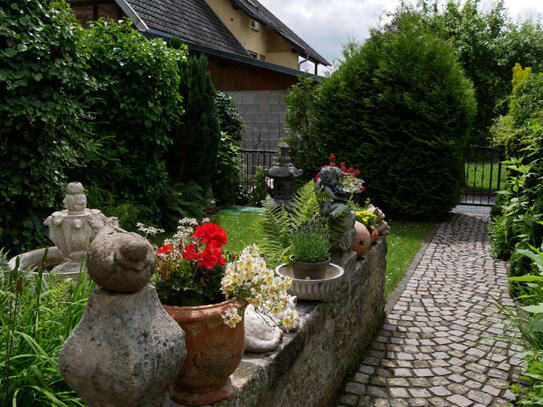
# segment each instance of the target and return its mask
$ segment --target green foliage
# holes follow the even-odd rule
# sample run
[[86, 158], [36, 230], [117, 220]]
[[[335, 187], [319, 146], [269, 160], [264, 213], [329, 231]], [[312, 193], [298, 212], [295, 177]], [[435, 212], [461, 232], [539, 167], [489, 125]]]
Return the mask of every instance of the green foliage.
[[530, 246], [539, 247], [543, 241], [543, 160], [543, 103], [541, 102], [543, 94], [543, 74], [533, 74], [518, 67], [515, 69], [514, 90], [510, 100], [508, 114], [499, 118], [493, 128], [495, 141], [504, 145], [508, 159], [505, 163], [507, 167], [506, 189], [500, 192], [499, 209], [500, 216], [494, 217], [492, 232], [492, 244], [497, 254], [505, 258], [511, 255], [511, 274], [515, 276], [527, 274], [531, 271], [530, 262], [522, 250]]
[[82, 30], [64, 2], [51, 2], [42, 0], [24, 1], [4, 1], [0, 11], [0, 158], [2, 163], [0, 171], [0, 199], [2, 203], [0, 211], [0, 245], [14, 252], [31, 249], [46, 244], [46, 230], [42, 224], [44, 218], [51, 212], [51, 208], [58, 207], [64, 192], [66, 179], [65, 167], [80, 162], [82, 152], [93, 147], [84, 137], [87, 129], [83, 117], [86, 109], [84, 95], [93, 85], [85, 70], [86, 58], [77, 46]]
[[511, 91], [510, 73], [515, 63], [539, 68], [543, 59], [543, 39], [540, 24], [529, 21], [514, 23], [507, 13], [503, 0], [494, 0], [488, 8], [482, 8], [480, 0], [471, 0], [461, 3], [457, 1], [447, 1], [444, 7], [437, 7], [438, 1], [430, 0], [421, 0], [416, 7], [402, 5], [394, 15], [395, 25], [401, 25], [406, 16], [415, 16], [421, 21], [418, 23], [428, 28], [436, 35], [452, 43], [468, 77], [473, 81], [476, 91], [478, 110], [470, 140], [471, 144], [487, 144], [489, 140], [489, 128], [497, 115], [506, 111], [507, 105], [503, 103]]
[[245, 130], [245, 125], [237, 109], [229, 96], [223, 92], [219, 91], [215, 95], [215, 100], [217, 111], [217, 115], [222, 133], [217, 156], [217, 169], [216, 174], [213, 179], [213, 192], [216, 199], [222, 203], [233, 203], [240, 190], [241, 170], [241, 159], [239, 150], [244, 130]]
[[282, 263], [287, 262], [292, 252], [292, 239], [293, 231], [299, 227], [302, 222], [315, 219], [319, 214], [319, 206], [317, 200], [313, 181], [311, 181], [298, 189], [293, 199], [293, 204], [288, 209], [283, 205], [277, 205], [271, 199], [266, 201], [264, 205], [265, 210], [262, 217], [259, 220], [259, 232], [263, 239], [258, 244], [269, 267], [275, 267]]
[[316, 263], [323, 262], [329, 259], [330, 255], [330, 236], [328, 222], [321, 218], [301, 222], [299, 226], [293, 231], [291, 244], [292, 248], [292, 254], [295, 261], [306, 263]]
[[83, 273], [75, 285], [72, 281], [55, 278], [54, 273], [45, 273], [40, 268], [34, 277], [26, 273], [8, 268], [4, 253], [0, 253], [0, 400], [2, 405], [39, 406], [84, 406], [83, 402], [65, 383], [58, 369], [58, 355], [63, 344], [81, 318], [86, 305], [88, 296], [94, 285]]
[[180, 64], [180, 73], [181, 79], [180, 92], [183, 98], [183, 104], [185, 111], [178, 126], [173, 130], [173, 143], [168, 152], [168, 171], [172, 179], [177, 182], [187, 182], [192, 181], [201, 185], [205, 192], [211, 184], [216, 173], [217, 164], [216, 160], [221, 136], [215, 101], [216, 92], [212, 84], [210, 76], [207, 70], [207, 60], [204, 56], [191, 58], [185, 63]]
[[223, 132], [219, 146], [217, 158], [217, 169], [216, 174], [213, 180], [213, 192], [216, 199], [222, 203], [233, 203], [240, 190], [240, 183], [242, 167], [238, 144], [232, 138], [229, 134]]
[[175, 210], [169, 204], [170, 187], [164, 159], [171, 141], [170, 129], [179, 122], [182, 113], [181, 98], [178, 90], [180, 81], [179, 66], [186, 60], [186, 47], [178, 50], [169, 48], [162, 40], [148, 40], [133, 28], [129, 19], [118, 23], [110, 19], [101, 19], [84, 31], [81, 46], [88, 57], [89, 70], [98, 82], [100, 88], [91, 96], [94, 118], [94, 139], [102, 145], [100, 151], [85, 156], [85, 165], [72, 171], [72, 177], [83, 182], [91, 193], [93, 203], [99, 208], [112, 208], [111, 213], [123, 212], [127, 204], [138, 209], [139, 220], [156, 219], [156, 214]]
[[[463, 171], [462, 156], [471, 122], [476, 111], [473, 87], [465, 76], [449, 43], [437, 38], [415, 24], [406, 22], [398, 29], [375, 34], [362, 46], [351, 46], [346, 53], [346, 59], [332, 75], [311, 90], [307, 82], [294, 87], [286, 101], [295, 118], [289, 120], [289, 144], [294, 147], [293, 157], [295, 165], [302, 168], [306, 175], [315, 174], [331, 152], [352, 165], [361, 169], [369, 197], [393, 218], [442, 219], [459, 200]], [[305, 117], [298, 117], [298, 112], [308, 111]], [[299, 104], [303, 102], [308, 104], [307, 109]]]
[[243, 134], [245, 130], [246, 126], [234, 103], [232, 101], [231, 97], [222, 91], [217, 91], [215, 98], [215, 101], [217, 110], [217, 114], [220, 126], [222, 132], [227, 133], [232, 139], [237, 144], [241, 143]]

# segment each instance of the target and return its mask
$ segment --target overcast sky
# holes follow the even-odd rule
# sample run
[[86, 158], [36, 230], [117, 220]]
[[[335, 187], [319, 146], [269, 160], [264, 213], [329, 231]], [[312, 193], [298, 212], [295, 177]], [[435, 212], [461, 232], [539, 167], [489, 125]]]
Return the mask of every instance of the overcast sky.
[[[368, 37], [370, 28], [377, 26], [386, 13], [394, 10], [399, 4], [401, 0], [258, 0], [311, 46], [331, 63], [341, 56], [342, 45], [351, 37], [362, 41]], [[515, 19], [537, 18], [543, 11], [543, 0], [504, 0], [511, 16]], [[482, 0], [482, 4], [489, 4], [492, 0]], [[312, 65], [305, 68], [312, 70]]]

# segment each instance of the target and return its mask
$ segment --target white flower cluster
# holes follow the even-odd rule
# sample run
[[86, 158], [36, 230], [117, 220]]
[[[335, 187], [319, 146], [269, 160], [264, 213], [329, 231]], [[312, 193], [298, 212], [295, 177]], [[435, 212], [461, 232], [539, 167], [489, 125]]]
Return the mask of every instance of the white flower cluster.
[[364, 181], [362, 179], [351, 176], [344, 173], [344, 175], [342, 178], [341, 183], [341, 187], [350, 191], [360, 191], [363, 186]]
[[227, 309], [225, 313], [221, 315], [222, 318], [225, 324], [229, 326], [230, 328], [234, 328], [241, 320], [242, 319], [238, 312], [238, 311], [235, 307], [231, 307]]
[[194, 232], [195, 227], [199, 225], [198, 221], [193, 218], [183, 218], [178, 221], [178, 226], [175, 234], [170, 238], [165, 240], [164, 243], [173, 245], [175, 247], [184, 247], [190, 239], [190, 237]]
[[[275, 276], [273, 271], [267, 268], [264, 260], [260, 255], [256, 244], [245, 248], [235, 262], [227, 264], [225, 274], [221, 282], [221, 290], [226, 298], [236, 297], [254, 306], [256, 311], [275, 319], [287, 306], [289, 297], [287, 291], [293, 281], [289, 278]], [[279, 320], [279, 325], [288, 330], [292, 328], [296, 321], [296, 312], [290, 312]], [[226, 324], [233, 327], [242, 319], [237, 319], [231, 311], [222, 316]]]
[[142, 223], [137, 222], [136, 225], [137, 229], [141, 232], [147, 237], [148, 236], [153, 236], [159, 233], [164, 233], [165, 231], [164, 229], [158, 228], [151, 226], [147, 226]]

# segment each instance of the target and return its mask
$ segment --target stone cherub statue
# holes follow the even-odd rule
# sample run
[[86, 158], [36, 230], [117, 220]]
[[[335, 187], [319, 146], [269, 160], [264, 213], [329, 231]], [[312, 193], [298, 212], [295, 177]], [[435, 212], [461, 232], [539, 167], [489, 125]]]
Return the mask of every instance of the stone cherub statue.
[[323, 196], [320, 205], [321, 211], [321, 215], [325, 216], [330, 215], [333, 219], [341, 212], [342, 212], [351, 195], [352, 192], [339, 186], [341, 179], [342, 173], [340, 169], [336, 167], [323, 167], [320, 172], [320, 177], [316, 184], [316, 188]]

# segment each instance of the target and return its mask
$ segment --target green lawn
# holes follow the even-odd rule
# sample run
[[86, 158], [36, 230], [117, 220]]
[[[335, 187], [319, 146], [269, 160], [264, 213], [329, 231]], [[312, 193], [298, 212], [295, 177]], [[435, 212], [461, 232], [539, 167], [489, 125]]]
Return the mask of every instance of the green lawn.
[[387, 244], [388, 248], [385, 289], [385, 297], [388, 297], [407, 270], [411, 262], [435, 224], [433, 223], [422, 223], [393, 221], [390, 222], [391, 232], [387, 237]]
[[247, 213], [239, 212], [228, 212], [226, 211], [221, 213], [215, 218], [212, 219], [213, 222], [219, 225], [227, 232], [228, 238], [228, 243], [224, 246], [226, 250], [236, 253], [240, 252], [247, 246], [260, 240], [261, 236], [259, 229], [256, 226], [256, 222], [260, 214], [252, 212]]
[[[499, 167], [499, 163], [479, 162], [468, 162], [464, 164], [467, 175], [466, 182], [466, 188], [468, 191], [471, 189], [499, 190], [498, 181]], [[505, 166], [501, 165], [501, 185], [504, 186], [505, 176]]]
[[[391, 233], [387, 237], [388, 248], [386, 278], [385, 294], [387, 297], [406, 272], [411, 262], [435, 224], [431, 223], [399, 222], [391, 222]], [[248, 245], [257, 242], [262, 237], [255, 225], [259, 215], [258, 213], [221, 212], [213, 221], [223, 227], [228, 235], [228, 244], [225, 246], [228, 251], [239, 252]]]

